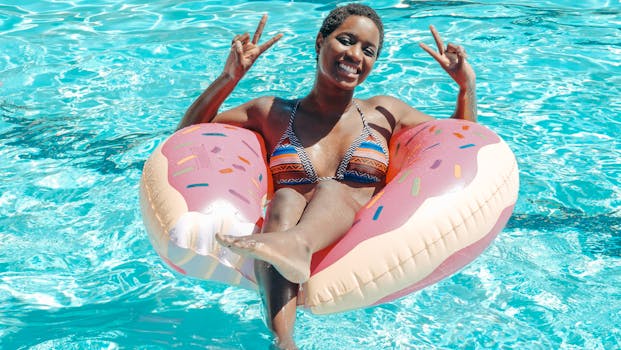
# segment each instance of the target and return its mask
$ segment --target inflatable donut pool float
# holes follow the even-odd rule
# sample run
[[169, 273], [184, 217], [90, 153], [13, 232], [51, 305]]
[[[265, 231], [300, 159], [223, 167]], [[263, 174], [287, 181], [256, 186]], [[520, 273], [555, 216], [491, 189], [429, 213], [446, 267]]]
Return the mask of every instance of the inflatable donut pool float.
[[[303, 305], [316, 314], [333, 313], [385, 303], [425, 287], [453, 274], [479, 256], [503, 228], [510, 217], [517, 198], [519, 183], [517, 162], [508, 145], [489, 129], [479, 124], [460, 120], [446, 119], [427, 122], [393, 136], [390, 146], [390, 165], [385, 188], [379, 192], [358, 212], [352, 228], [335, 243], [313, 255], [310, 278], [303, 286]], [[164, 262], [175, 271], [188, 276], [256, 289], [252, 260], [240, 257], [216, 243], [214, 233], [245, 235], [260, 231], [265, 206], [271, 193], [271, 179], [266, 166], [266, 152], [261, 138], [253, 132], [234, 126], [218, 124], [198, 124], [179, 130], [157, 147], [145, 164], [140, 187], [141, 210], [151, 243]]]

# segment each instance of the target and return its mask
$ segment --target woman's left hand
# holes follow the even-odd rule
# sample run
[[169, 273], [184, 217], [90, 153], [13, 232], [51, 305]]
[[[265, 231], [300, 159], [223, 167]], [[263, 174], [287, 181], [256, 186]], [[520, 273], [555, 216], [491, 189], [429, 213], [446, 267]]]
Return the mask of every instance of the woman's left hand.
[[473, 86], [476, 80], [476, 76], [471, 66], [466, 60], [467, 56], [464, 47], [450, 43], [445, 47], [439, 34], [433, 25], [431, 25], [430, 29], [435, 40], [438, 50], [437, 52], [422, 42], [418, 45], [432, 56], [462, 89], [469, 88]]

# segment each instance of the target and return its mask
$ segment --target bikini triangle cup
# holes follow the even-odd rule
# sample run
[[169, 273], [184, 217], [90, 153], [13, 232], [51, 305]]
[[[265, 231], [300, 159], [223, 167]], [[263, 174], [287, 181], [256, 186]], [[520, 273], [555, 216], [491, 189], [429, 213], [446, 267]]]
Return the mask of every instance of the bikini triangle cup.
[[271, 154], [269, 163], [274, 183], [278, 185], [289, 185], [312, 184], [324, 180], [332, 179], [340, 181], [348, 181], [360, 183], [371, 184], [384, 181], [388, 167], [388, 150], [373, 133], [367, 123], [361, 108], [355, 100], [353, 102], [361, 117], [363, 128], [361, 133], [353, 142], [347, 150], [339, 165], [335, 175], [326, 177], [318, 177], [314, 167], [304, 148], [294, 130], [294, 122], [296, 113], [301, 101], [297, 100], [292, 110], [287, 128]]

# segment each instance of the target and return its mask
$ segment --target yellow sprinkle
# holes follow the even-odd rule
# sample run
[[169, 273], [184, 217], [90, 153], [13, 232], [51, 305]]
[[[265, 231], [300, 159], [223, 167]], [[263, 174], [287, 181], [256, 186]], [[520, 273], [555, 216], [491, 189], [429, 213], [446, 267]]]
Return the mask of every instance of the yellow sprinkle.
[[459, 164], [455, 164], [454, 169], [454, 174], [455, 178], [461, 178], [461, 166]]
[[192, 159], [197, 158], [197, 156], [195, 155], [192, 155], [188, 156], [182, 159], [177, 162], [177, 165], [180, 165]]

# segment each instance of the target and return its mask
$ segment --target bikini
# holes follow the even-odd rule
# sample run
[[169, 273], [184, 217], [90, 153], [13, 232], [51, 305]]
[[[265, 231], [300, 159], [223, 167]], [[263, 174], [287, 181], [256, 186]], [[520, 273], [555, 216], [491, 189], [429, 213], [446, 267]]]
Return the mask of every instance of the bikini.
[[275, 147], [271, 155], [269, 164], [272, 174], [274, 183], [278, 185], [290, 185], [311, 184], [330, 179], [368, 184], [383, 182], [385, 178], [388, 166], [388, 151], [376, 136], [372, 133], [358, 104], [353, 101], [362, 119], [363, 127], [361, 134], [354, 140], [342, 159], [334, 176], [326, 177], [318, 177], [310, 159], [293, 129], [295, 115], [300, 103], [299, 99], [291, 112], [287, 129]]

